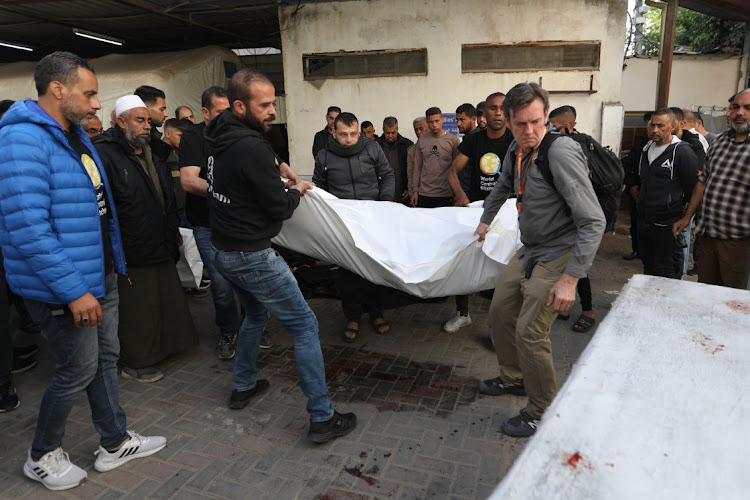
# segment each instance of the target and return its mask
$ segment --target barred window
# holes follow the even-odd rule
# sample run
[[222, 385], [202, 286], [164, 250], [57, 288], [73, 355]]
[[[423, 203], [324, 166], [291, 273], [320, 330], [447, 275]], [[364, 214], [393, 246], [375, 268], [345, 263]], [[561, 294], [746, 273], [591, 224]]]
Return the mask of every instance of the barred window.
[[502, 45], [472, 44], [462, 45], [462, 72], [466, 73], [475, 72], [513, 72], [551, 70], [595, 70], [599, 68], [600, 49], [601, 43], [597, 41], [584, 41], [582, 42], [540, 42]]
[[303, 71], [305, 80], [313, 80], [334, 78], [354, 78], [392, 76], [427, 75], [427, 54], [426, 49], [410, 49], [407, 50], [369, 51], [314, 54], [303, 54]]

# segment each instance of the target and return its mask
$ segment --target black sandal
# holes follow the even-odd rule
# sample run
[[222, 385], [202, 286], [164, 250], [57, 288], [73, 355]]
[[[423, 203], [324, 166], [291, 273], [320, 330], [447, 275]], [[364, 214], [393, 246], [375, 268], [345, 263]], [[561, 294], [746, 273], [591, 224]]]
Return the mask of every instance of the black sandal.
[[[359, 328], [354, 328], [347, 326], [346, 325], [343, 335], [343, 339], [345, 342], [352, 343], [356, 341], [358, 337], [359, 332]], [[353, 337], [348, 336], [347, 333], [353, 334]], [[357, 325], [359, 326], [358, 322]]]
[[371, 324], [378, 335], [386, 335], [390, 333], [390, 326], [388, 322], [382, 317], [378, 317], [373, 320], [371, 320]]
[[581, 314], [571, 328], [573, 331], [583, 333], [587, 332], [593, 327], [596, 322], [596, 319], [583, 314]]

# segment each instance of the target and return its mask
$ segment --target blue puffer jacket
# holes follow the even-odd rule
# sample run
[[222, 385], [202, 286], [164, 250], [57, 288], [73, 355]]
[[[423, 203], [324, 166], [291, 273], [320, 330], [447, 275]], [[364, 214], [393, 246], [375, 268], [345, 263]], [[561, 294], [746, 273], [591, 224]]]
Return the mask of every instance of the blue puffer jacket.
[[[95, 188], [78, 155], [69, 145], [61, 126], [33, 100], [17, 101], [0, 120], [0, 238], [8, 283], [13, 291], [20, 296], [48, 303], [61, 304], [70, 302], [90, 292], [99, 299], [105, 295], [105, 282], [101, 227]], [[126, 269], [118, 222], [110, 188], [103, 168], [98, 168], [106, 191], [109, 213], [109, 230], [115, 273], [126, 274]], [[87, 135], [79, 125], [74, 130], [88, 148], [97, 165], [101, 166], [101, 161]]]

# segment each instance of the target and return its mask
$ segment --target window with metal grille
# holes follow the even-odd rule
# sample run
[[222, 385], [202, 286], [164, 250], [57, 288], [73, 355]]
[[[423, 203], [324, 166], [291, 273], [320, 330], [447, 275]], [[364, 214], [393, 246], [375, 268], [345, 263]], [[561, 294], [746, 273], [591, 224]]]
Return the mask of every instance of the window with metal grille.
[[313, 80], [335, 78], [352, 78], [413, 75], [427, 75], [427, 54], [426, 49], [411, 49], [407, 50], [347, 52], [303, 55], [303, 70], [305, 80]]
[[601, 43], [597, 41], [583, 41], [581, 42], [540, 42], [503, 45], [472, 44], [462, 45], [462, 72], [466, 73], [475, 72], [511, 72], [553, 70], [595, 70], [599, 68], [600, 48]]

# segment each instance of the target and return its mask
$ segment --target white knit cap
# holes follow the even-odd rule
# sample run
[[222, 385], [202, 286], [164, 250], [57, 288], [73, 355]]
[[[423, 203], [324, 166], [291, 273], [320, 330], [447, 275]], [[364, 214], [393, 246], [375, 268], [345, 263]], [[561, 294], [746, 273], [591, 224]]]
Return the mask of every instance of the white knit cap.
[[125, 112], [135, 108], [148, 108], [143, 101], [139, 96], [135, 95], [127, 95], [119, 98], [115, 103], [115, 108], [116, 116], [119, 117]]

